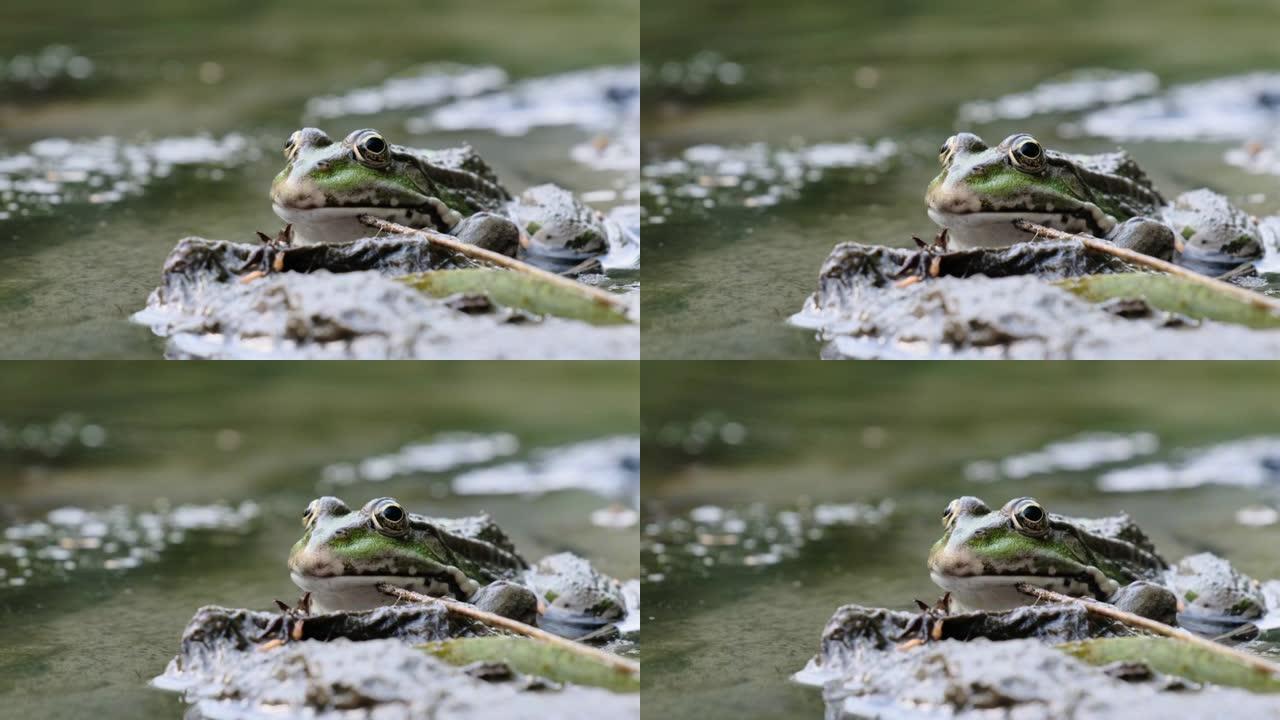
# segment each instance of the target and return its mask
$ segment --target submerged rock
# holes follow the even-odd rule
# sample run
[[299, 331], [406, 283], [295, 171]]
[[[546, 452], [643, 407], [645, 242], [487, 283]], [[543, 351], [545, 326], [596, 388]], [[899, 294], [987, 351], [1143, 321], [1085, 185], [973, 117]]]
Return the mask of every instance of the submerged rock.
[[[411, 237], [369, 238], [346, 244], [289, 247], [263, 258], [261, 246], [188, 238], [179, 243], [165, 263], [162, 285], [150, 294], [146, 308], [132, 317], [168, 340], [170, 357], [322, 359], [326, 358], [379, 359], [443, 358], [452, 359], [559, 359], [582, 358], [631, 359], [639, 356], [639, 330], [636, 326], [595, 327], [576, 321], [552, 317], [533, 319], [525, 313], [495, 312], [477, 316], [454, 308], [447, 299], [433, 299], [388, 276], [459, 266], [452, 253], [441, 253], [426, 242]], [[251, 271], [275, 267], [271, 273], [245, 281]]]
[[181, 691], [193, 707], [187, 717], [201, 718], [306, 716], [325, 719], [450, 717], [455, 718], [581, 718], [585, 712], [598, 717], [639, 718], [639, 694], [616, 694], [601, 689], [533, 682], [513, 672], [479, 674], [446, 663], [415, 647], [424, 642], [490, 634], [482, 625], [451, 615], [438, 606], [412, 605], [380, 608], [366, 612], [309, 615], [302, 624], [301, 638], [272, 648], [258, 641], [280, 614], [212, 607], [201, 608], [184, 631], [180, 654], [171, 661], [164, 674], [152, 682], [160, 688]]
[[1052, 647], [1053, 643], [1128, 634], [1112, 622], [1091, 617], [1077, 605], [1039, 605], [998, 613], [967, 613], [947, 616], [942, 624], [942, 639], [899, 648], [899, 639], [916, 614], [850, 605], [839, 609], [824, 628], [820, 652], [793, 679], [822, 688], [828, 718], [875, 718], [886, 720], [925, 718], [1121, 718], [1216, 717], [1225, 706], [1241, 717], [1270, 717], [1280, 711], [1280, 697], [1209, 686], [1197, 690], [1185, 682], [1130, 663], [1125, 669], [1092, 667]]
[[906, 284], [897, 282], [898, 271], [916, 254], [910, 250], [848, 243], [835, 246], [821, 269], [818, 287], [791, 321], [794, 325], [819, 331], [819, 338], [827, 342], [823, 356], [861, 358], [1170, 359], [1273, 358], [1280, 355], [1280, 332], [1252, 330], [1246, 327], [1208, 321], [1195, 323], [1164, 313], [1115, 314], [1046, 281], [1079, 275], [1126, 270], [1127, 266], [1114, 258], [1087, 253], [1075, 241], [1040, 241], [998, 250], [970, 250], [923, 257], [925, 269], [937, 261], [937, 276]]

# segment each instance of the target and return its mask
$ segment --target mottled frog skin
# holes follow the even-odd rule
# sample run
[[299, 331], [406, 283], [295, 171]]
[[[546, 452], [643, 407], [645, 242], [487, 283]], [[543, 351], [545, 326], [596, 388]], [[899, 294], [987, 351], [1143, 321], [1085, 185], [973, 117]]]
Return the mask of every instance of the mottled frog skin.
[[1169, 204], [1130, 155], [1123, 151], [1091, 155], [1069, 154], [1045, 148], [1031, 134], [1017, 133], [990, 147], [978, 135], [961, 132], [945, 141], [940, 154], [941, 171], [928, 186], [926, 200], [930, 219], [947, 230], [950, 241], [956, 248], [1003, 247], [1034, 237], [1012, 226], [1012, 220], [1023, 219], [1069, 233], [1086, 233], [1144, 253], [1167, 258], [1178, 250], [1191, 261], [1232, 265], [1262, 255], [1262, 237], [1256, 222], [1220, 195], [1204, 189], [1184, 193]]
[[514, 199], [488, 164], [469, 147], [425, 151], [389, 143], [376, 129], [356, 129], [338, 143], [318, 128], [303, 128], [293, 133], [284, 145], [285, 166], [273, 180], [270, 195], [275, 214], [294, 226], [294, 239], [303, 244], [351, 242], [375, 233], [357, 219], [365, 214], [412, 227], [452, 234], [466, 241], [513, 257], [522, 250], [531, 256], [576, 261], [607, 252], [610, 230], [600, 214], [581, 203], [571, 193], [553, 185], [535, 185]]
[[[626, 614], [627, 604], [619, 582], [594, 570], [586, 560], [566, 553], [550, 556], [531, 568], [506, 535], [487, 515], [455, 519], [427, 517], [410, 513], [393, 497], [376, 498], [354, 511], [337, 497], [322, 497], [312, 501], [303, 513], [304, 533], [293, 547], [287, 561], [294, 584], [311, 594], [313, 607], [322, 612], [363, 610], [395, 602], [393, 598], [378, 591], [377, 584], [384, 583], [426, 594], [482, 603], [488, 608], [542, 606], [541, 618], [563, 627], [590, 628], [617, 622]], [[536, 595], [537, 601], [523, 602], [519, 595]]]
[[1232, 626], [1260, 617], [1264, 606], [1259, 583], [1234, 571], [1227, 562], [1208, 554], [1190, 556], [1173, 568], [1160, 556], [1146, 535], [1125, 515], [1094, 519], [1068, 517], [1050, 513], [1032, 497], [1015, 498], [994, 512], [977, 497], [962, 497], [952, 501], [943, 513], [944, 533], [929, 552], [928, 566], [932, 579], [964, 607], [979, 610], [1001, 610], [1031, 603], [1035, 600], [1015, 590], [1016, 583], [1027, 583], [1072, 596], [1111, 601], [1126, 587], [1136, 583], [1176, 595], [1182, 617]]

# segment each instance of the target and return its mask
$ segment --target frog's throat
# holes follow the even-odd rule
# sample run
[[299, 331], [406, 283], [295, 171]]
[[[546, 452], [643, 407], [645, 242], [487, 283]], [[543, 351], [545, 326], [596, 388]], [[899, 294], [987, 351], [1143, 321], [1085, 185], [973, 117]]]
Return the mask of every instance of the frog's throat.
[[1119, 584], [1094, 567], [1086, 567], [1081, 573], [1072, 576], [1026, 575], [1017, 574], [1001, 575], [950, 575], [931, 570], [930, 576], [934, 583], [951, 594], [962, 604], [970, 608], [989, 610], [1006, 609], [1030, 603], [1035, 599], [1018, 592], [1016, 584], [1023, 583], [1059, 592], [1075, 597], [1089, 597], [1105, 601], [1119, 589]]
[[1004, 247], [1036, 239], [1035, 235], [1022, 230], [1013, 225], [1013, 221], [1020, 219], [1039, 224], [1068, 233], [1088, 233], [1100, 238], [1105, 236], [1115, 224], [1115, 219], [1104, 215], [1101, 219], [1057, 212], [987, 212], [955, 213], [929, 208], [928, 215], [935, 224], [947, 229], [949, 244], [957, 249]]

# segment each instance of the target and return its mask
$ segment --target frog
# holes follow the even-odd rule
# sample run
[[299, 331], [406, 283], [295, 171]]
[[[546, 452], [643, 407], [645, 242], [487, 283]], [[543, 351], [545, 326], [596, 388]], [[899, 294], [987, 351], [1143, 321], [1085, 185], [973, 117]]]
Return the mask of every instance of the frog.
[[[584, 558], [566, 564], [557, 554], [533, 566], [518, 552], [505, 532], [487, 514], [453, 519], [410, 514], [395, 497], [376, 497], [354, 512], [342, 499], [326, 496], [312, 500], [302, 514], [303, 534], [289, 553], [288, 565], [293, 583], [310, 595], [311, 607], [320, 612], [360, 611], [395, 602], [376, 587], [383, 583], [424, 594], [468, 602], [529, 623], [591, 629], [619, 622], [627, 605], [619, 582], [594, 570]], [[525, 609], [540, 606], [536, 619]]]
[[493, 168], [469, 146], [432, 150], [411, 148], [390, 143], [377, 129], [357, 129], [336, 143], [321, 129], [308, 127], [293, 132], [284, 144], [285, 165], [272, 181], [270, 197], [275, 214], [292, 225], [294, 241], [299, 244], [344, 243], [367, 237], [375, 233], [357, 218], [364, 214], [412, 227], [454, 235], [461, 240], [514, 258], [520, 255], [564, 261], [578, 261], [607, 252], [611, 230], [601, 214], [582, 203], [568, 191], [551, 184], [535, 185], [516, 197], [501, 183]]
[[1216, 192], [1206, 189], [1189, 190], [1168, 203], [1136, 161], [1124, 149], [1098, 154], [1071, 154], [1047, 148], [1027, 132], [1014, 133], [992, 148], [974, 133], [962, 132], [949, 137], [940, 149], [941, 172], [929, 183], [925, 197], [929, 218], [946, 230], [949, 246], [959, 249], [1006, 247], [1035, 238], [1011, 223], [1018, 218], [1069, 233], [1086, 233], [1128, 249], [1167, 260], [1175, 257], [1188, 266], [1210, 273], [1258, 259], [1263, 253], [1262, 234], [1257, 221]]
[[[1017, 591], [1015, 584], [1026, 583], [1071, 596], [1103, 601], [1166, 622], [1176, 619], [1180, 625], [1211, 633], [1240, 626], [1261, 618], [1266, 605], [1259, 582], [1235, 571], [1227, 561], [1207, 553], [1193, 555], [1172, 566], [1158, 552], [1148, 537], [1126, 513], [1100, 518], [1077, 518], [1049, 513], [1035, 497], [1016, 497], [994, 512], [979, 498], [967, 496], [952, 500], [942, 514], [943, 536], [932, 546], [927, 563], [931, 579], [965, 609], [988, 611], [1007, 610], [1036, 602], [1034, 598]], [[1165, 613], [1150, 608], [1170, 607], [1177, 611]]]

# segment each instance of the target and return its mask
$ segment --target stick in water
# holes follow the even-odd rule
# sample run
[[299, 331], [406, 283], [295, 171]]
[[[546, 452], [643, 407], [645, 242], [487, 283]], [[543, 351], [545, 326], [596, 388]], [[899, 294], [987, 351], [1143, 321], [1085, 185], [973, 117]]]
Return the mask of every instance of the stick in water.
[[1013, 220], [1015, 227], [1026, 232], [1054, 239], [1079, 241], [1088, 249], [1117, 257], [1133, 264], [1161, 271], [1209, 288], [1220, 293], [1230, 295], [1254, 307], [1280, 315], [1280, 302], [1269, 297], [1216, 279], [1193, 272], [1175, 264], [1125, 248], [1120, 247], [1091, 236], [1068, 233], [1024, 220]]
[[639, 673], [639, 664], [631, 660], [557, 636], [521, 622], [485, 611], [468, 604], [445, 598], [425, 595], [380, 582], [377, 587], [382, 593], [413, 602], [441, 604], [450, 612], [542, 642], [599, 662], [619, 671], [634, 675]]
[[473, 245], [461, 242], [457, 238], [446, 234], [405, 226], [368, 215], [359, 215], [360, 221], [367, 225], [390, 233], [415, 235], [433, 244], [482, 262], [523, 273], [548, 283], [574, 292], [625, 315], [627, 311], [626, 304], [614, 295], [594, 287], [546, 271], [516, 259]]
[[1025, 583], [1019, 583], [1015, 586], [1019, 592], [1047, 601], [1056, 602], [1078, 603], [1084, 606], [1087, 612], [1118, 621], [1131, 626], [1138, 627], [1156, 634], [1192, 644], [1210, 652], [1229, 657], [1255, 669], [1269, 674], [1273, 677], [1280, 678], [1280, 666], [1262, 657], [1243, 652], [1157, 621], [1118, 609], [1114, 606], [1091, 599], [1073, 597]]

